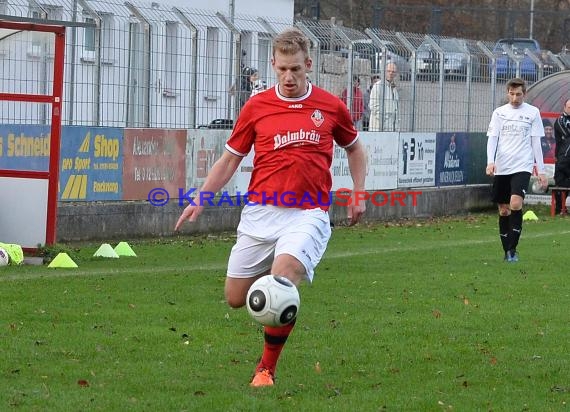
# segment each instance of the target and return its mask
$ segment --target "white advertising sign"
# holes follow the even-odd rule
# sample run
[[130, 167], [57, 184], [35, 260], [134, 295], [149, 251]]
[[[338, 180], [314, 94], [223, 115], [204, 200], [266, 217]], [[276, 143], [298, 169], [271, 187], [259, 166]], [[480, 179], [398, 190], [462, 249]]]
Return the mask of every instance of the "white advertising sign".
[[436, 133], [400, 133], [399, 147], [398, 188], [426, 187], [435, 185], [435, 165], [436, 143]]

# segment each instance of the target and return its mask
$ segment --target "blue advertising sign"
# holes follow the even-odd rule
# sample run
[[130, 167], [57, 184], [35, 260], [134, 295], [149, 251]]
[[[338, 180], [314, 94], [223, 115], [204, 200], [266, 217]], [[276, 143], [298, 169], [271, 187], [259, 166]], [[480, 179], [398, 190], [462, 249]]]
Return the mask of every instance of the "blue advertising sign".
[[50, 125], [0, 125], [0, 169], [36, 171], [49, 171], [50, 138]]
[[436, 186], [463, 185], [467, 184], [467, 176], [468, 156], [467, 143], [468, 133], [438, 133], [436, 139], [437, 139], [436, 148]]
[[89, 201], [122, 200], [122, 179], [123, 157], [122, 153], [123, 139], [123, 128], [71, 126], [64, 126], [62, 130], [60, 165], [60, 182], [59, 199], [63, 201]]

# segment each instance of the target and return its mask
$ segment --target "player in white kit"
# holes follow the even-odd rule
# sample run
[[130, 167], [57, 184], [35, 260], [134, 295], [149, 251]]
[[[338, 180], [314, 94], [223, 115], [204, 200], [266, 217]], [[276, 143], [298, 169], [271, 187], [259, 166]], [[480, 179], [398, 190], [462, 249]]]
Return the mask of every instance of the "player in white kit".
[[540, 184], [545, 188], [548, 182], [545, 172], [540, 138], [544, 136], [544, 131], [540, 113], [538, 108], [524, 102], [526, 94], [526, 84], [524, 80], [519, 78], [514, 78], [506, 83], [508, 103], [494, 110], [487, 133], [488, 138], [487, 147], [487, 159], [486, 174], [493, 177], [492, 200], [498, 204], [499, 218], [499, 231], [504, 253], [504, 259], [509, 262], [518, 262], [517, 248], [522, 230], [523, 214], [522, 210], [525, 196], [533, 169], [536, 163]]

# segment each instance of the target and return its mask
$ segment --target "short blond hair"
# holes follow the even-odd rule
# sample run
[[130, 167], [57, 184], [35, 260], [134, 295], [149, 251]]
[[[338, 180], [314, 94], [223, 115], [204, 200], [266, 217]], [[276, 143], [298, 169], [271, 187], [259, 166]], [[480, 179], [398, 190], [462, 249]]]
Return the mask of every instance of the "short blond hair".
[[273, 41], [273, 56], [275, 56], [276, 51], [288, 55], [293, 55], [300, 51], [302, 51], [306, 59], [310, 58], [309, 52], [311, 45], [310, 41], [302, 31], [295, 27], [292, 27], [285, 30], [275, 37]]

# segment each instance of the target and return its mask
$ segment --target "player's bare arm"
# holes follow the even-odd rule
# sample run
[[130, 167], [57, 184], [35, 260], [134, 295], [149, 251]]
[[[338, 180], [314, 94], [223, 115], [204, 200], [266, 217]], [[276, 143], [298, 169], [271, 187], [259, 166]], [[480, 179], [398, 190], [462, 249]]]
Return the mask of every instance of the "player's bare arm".
[[486, 166], [486, 175], [490, 176], [494, 176], [496, 167], [494, 163], [491, 163]]
[[548, 187], [548, 179], [545, 173], [543, 155], [541, 145], [541, 136], [533, 136], [531, 143], [532, 148], [534, 155], [538, 171], [538, 180], [542, 188], [545, 189]]
[[[353, 192], [356, 197], [356, 193], [363, 192], [365, 189], [366, 163], [366, 152], [363, 146], [358, 139], [354, 144], [346, 148], [348, 164], [353, 182]], [[354, 225], [360, 220], [366, 209], [365, 201], [361, 201], [357, 202], [353, 201], [347, 208], [347, 216], [350, 221], [350, 225]]]
[[[214, 164], [203, 185], [200, 190], [204, 192], [215, 193], [222, 189], [228, 182], [234, 174], [243, 158], [234, 154], [226, 150], [218, 160]], [[203, 206], [199, 204], [194, 205], [190, 204], [184, 209], [175, 226], [175, 230], [178, 230], [186, 220], [193, 223], [203, 211]]]

